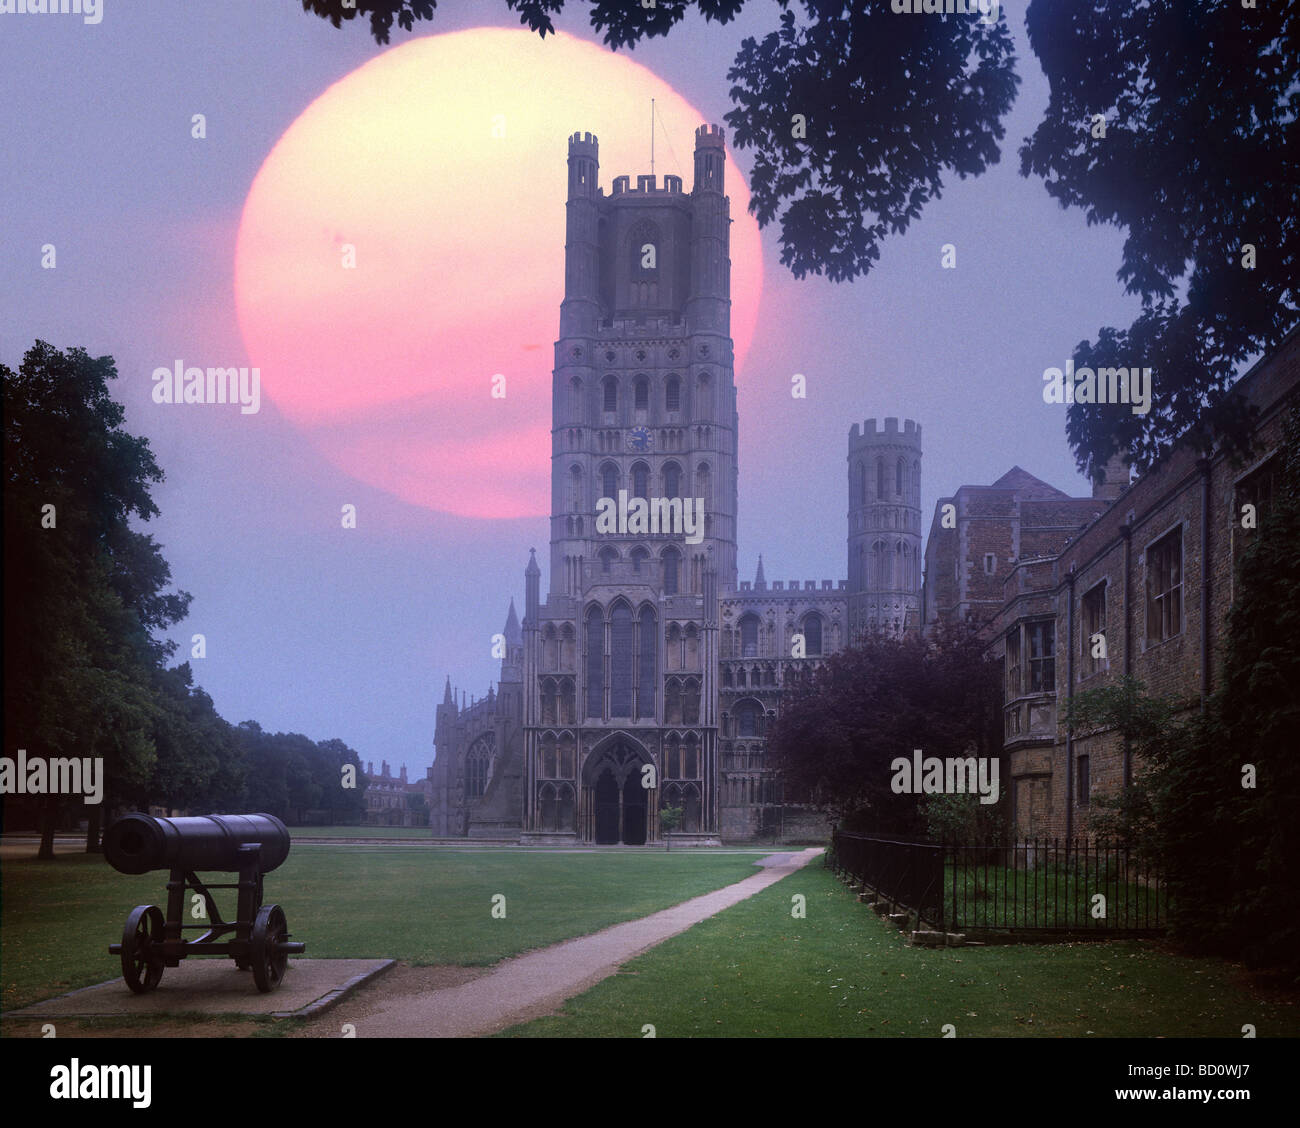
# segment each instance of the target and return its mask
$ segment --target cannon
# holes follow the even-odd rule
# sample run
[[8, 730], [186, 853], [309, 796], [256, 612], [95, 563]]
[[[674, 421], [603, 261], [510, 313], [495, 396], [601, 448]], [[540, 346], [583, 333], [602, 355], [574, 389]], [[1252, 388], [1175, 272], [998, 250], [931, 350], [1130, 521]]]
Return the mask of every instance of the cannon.
[[[106, 832], [102, 846], [106, 860], [121, 873], [136, 875], [158, 870], [168, 870], [166, 919], [155, 905], [139, 905], [128, 914], [121, 943], [109, 945], [109, 953], [120, 956], [124, 979], [132, 991], [140, 995], [156, 988], [166, 967], [175, 967], [187, 956], [230, 956], [239, 970], [251, 970], [258, 990], [267, 993], [280, 984], [290, 955], [305, 952], [305, 943], [290, 940], [285, 914], [279, 905], [263, 903], [263, 875], [279, 867], [289, 855], [290, 839], [286, 825], [270, 813], [167, 818], [131, 813], [118, 818]], [[223, 921], [210, 889], [238, 889], [237, 920]], [[187, 896], [192, 890], [203, 898], [208, 918], [207, 923], [184, 923]], [[196, 871], [238, 871], [238, 882], [218, 884], [201, 882]], [[183, 932], [202, 928], [202, 935], [186, 941]]]

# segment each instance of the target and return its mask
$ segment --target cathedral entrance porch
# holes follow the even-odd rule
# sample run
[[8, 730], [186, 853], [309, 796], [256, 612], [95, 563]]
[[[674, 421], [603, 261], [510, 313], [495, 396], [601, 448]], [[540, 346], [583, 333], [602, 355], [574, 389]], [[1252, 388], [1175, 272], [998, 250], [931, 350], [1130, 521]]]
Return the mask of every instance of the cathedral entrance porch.
[[654, 779], [655, 773], [643, 773], [643, 767], [654, 764], [651, 757], [638, 741], [619, 733], [590, 754], [582, 770], [582, 802], [579, 827], [582, 841], [599, 845], [644, 845], [652, 839], [654, 801], [659, 789], [643, 787], [643, 780]]

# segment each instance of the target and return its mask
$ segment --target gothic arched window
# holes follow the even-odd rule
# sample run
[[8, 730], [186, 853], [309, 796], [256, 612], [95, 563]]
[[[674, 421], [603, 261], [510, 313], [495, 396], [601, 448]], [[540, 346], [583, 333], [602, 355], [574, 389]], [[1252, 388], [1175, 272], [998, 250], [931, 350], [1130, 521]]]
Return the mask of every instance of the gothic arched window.
[[712, 391], [710, 377], [708, 372], [701, 371], [697, 377], [696, 396], [694, 411], [696, 418], [708, 418], [712, 412]]
[[668, 377], [665, 387], [665, 407], [668, 412], [676, 412], [680, 410], [680, 395], [681, 389], [680, 378], [675, 374]]
[[741, 737], [754, 737], [759, 736], [759, 721], [760, 707], [755, 701], [743, 701], [736, 706], [735, 713], [737, 720], [737, 735]]
[[695, 495], [702, 498], [706, 508], [711, 505], [711, 468], [707, 462], [702, 462], [697, 465], [696, 476], [696, 488]]
[[858, 467], [860, 503], [865, 505], [868, 500], [868, 487], [867, 470], [864, 463], [859, 462]]
[[603, 617], [599, 608], [594, 606], [588, 612], [586, 620], [586, 679], [587, 717], [599, 719], [603, 716], [604, 671], [604, 626]]
[[901, 497], [904, 492], [904, 486], [905, 464], [904, 459], [900, 457], [897, 462], [896, 467], [896, 493]]
[[648, 405], [648, 383], [645, 377], [638, 377], [634, 386], [634, 409], [643, 411], [647, 409]]
[[617, 551], [611, 546], [606, 546], [600, 550], [599, 556], [602, 572], [607, 574], [611, 572], [611, 568], [613, 561], [617, 559], [618, 555]]
[[649, 606], [642, 608], [639, 617], [639, 669], [637, 703], [637, 715], [642, 718], [653, 718], [655, 711], [655, 690], [657, 682], [657, 627], [654, 612]]
[[605, 377], [603, 384], [603, 410], [607, 413], [617, 412], [618, 386], [616, 377], [610, 375]]
[[632, 469], [632, 496], [644, 499], [648, 498], [648, 468], [645, 463], [637, 462]]
[[633, 675], [633, 619], [631, 610], [626, 603], [619, 602], [614, 608], [611, 615], [610, 646], [611, 650], [610, 671], [610, 717], [632, 717]]
[[617, 467], [611, 463], [605, 463], [601, 470], [602, 497], [617, 500], [618, 478]]
[[759, 619], [757, 615], [751, 613], [743, 616], [740, 622], [741, 644], [741, 657], [755, 657], [758, 653]]
[[673, 595], [678, 593], [681, 558], [680, 553], [674, 548], [670, 546], [664, 550], [662, 557], [663, 569], [663, 585], [662, 590], [664, 595]]
[[823, 627], [821, 615], [813, 611], [807, 615], [804, 621], [803, 628], [805, 643], [805, 653], [810, 656], [822, 654], [823, 636]]
[[486, 744], [480, 741], [471, 749], [466, 758], [466, 783], [468, 798], [479, 798], [485, 793], [489, 774], [490, 752]]
[[634, 573], [641, 574], [643, 562], [650, 556], [648, 550], [642, 546], [638, 545], [632, 549], [630, 556], [632, 561]]
[[680, 491], [681, 471], [677, 463], [669, 462], [663, 467], [664, 497], [671, 499], [681, 497]]
[[885, 465], [882, 457], [878, 457], [876, 461], [876, 475], [877, 481], [876, 485], [877, 499], [884, 499], [886, 492], [886, 488]]

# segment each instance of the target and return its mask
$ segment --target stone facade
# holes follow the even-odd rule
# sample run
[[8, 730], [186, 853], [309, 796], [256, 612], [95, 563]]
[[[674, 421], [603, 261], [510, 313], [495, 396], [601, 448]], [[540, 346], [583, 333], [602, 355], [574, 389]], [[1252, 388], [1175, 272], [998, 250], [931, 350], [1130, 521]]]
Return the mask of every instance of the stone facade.
[[[478, 702], [457, 707], [449, 682], [436, 721], [432, 825], [436, 834], [508, 838], [534, 843], [647, 844], [662, 841], [659, 810], [674, 805], [685, 813], [674, 843], [707, 845], [726, 839], [824, 837], [828, 828], [812, 813], [785, 805], [766, 760], [766, 734], [785, 686], [804, 677], [860, 629], [915, 630], [920, 608], [920, 426], [890, 418], [849, 437], [849, 580], [766, 582], [761, 560], [755, 581], [737, 581], [738, 420], [730, 333], [729, 200], [725, 194], [723, 133], [714, 125], [696, 131], [693, 190], [686, 194], [679, 177], [616, 177], [608, 197], [599, 185], [598, 142], [588, 133], [569, 138], [565, 291], [554, 358], [549, 584], [544, 596], [535, 551], [527, 563], [522, 627], [510, 605], [499, 686]], [[702, 514], [698, 530], [602, 524], [603, 498], [630, 514], [638, 502], [666, 510], [697, 498]]]

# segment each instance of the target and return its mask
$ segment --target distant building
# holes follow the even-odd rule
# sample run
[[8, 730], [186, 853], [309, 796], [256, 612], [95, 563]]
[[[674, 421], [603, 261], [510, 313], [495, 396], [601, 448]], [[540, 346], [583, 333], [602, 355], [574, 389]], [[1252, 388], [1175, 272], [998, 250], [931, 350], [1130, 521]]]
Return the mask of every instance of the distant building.
[[[381, 761], [381, 773], [375, 774], [373, 762], [367, 762], [365, 777], [367, 782], [365, 820], [366, 825], [419, 827], [428, 825], [428, 815], [433, 788], [432, 780], [427, 778], [412, 782], [408, 781], [406, 765], [401, 765], [399, 776], [393, 777], [388, 761]], [[411, 803], [414, 796], [422, 796], [423, 802]]]

